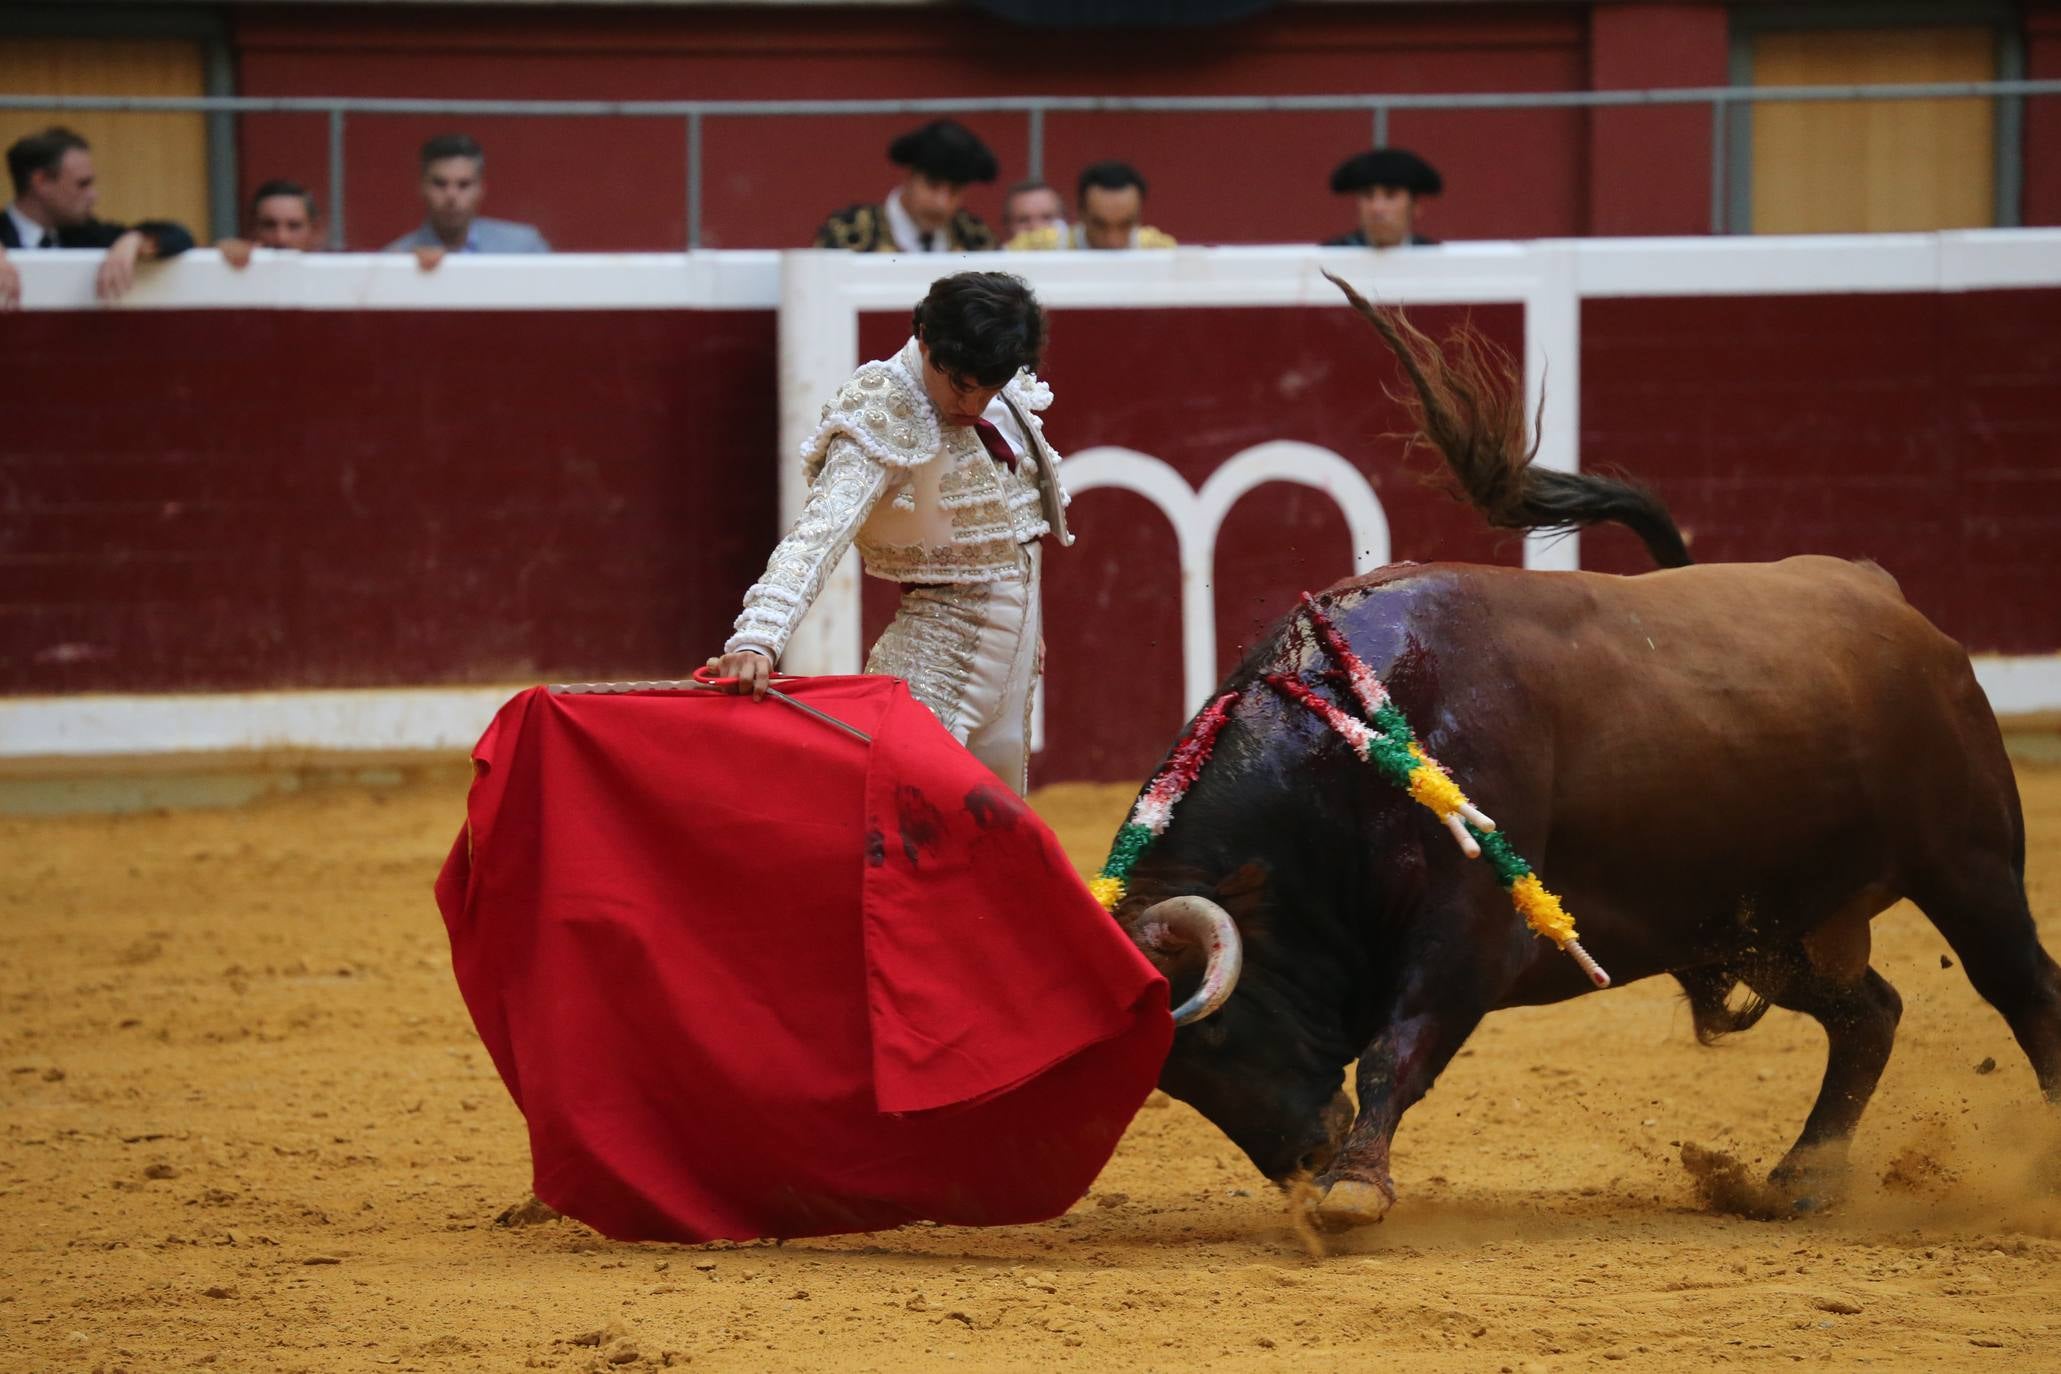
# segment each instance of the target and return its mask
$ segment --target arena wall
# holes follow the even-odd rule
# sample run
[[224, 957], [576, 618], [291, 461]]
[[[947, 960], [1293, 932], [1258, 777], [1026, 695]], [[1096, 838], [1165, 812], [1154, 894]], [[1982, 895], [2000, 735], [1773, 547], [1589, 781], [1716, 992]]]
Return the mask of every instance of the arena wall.
[[[1759, 24], [1755, 6], [1647, 0], [1556, 4], [1290, 5], [1232, 25], [1093, 33], [1014, 26], [965, 6], [782, 6], [777, 20], [754, 6], [243, 6], [231, 18], [237, 89], [243, 94], [512, 99], [859, 99], [1496, 92], [1558, 92], [1731, 84], [1734, 23]], [[1428, 209], [1425, 231], [1444, 239], [1704, 233], [1711, 226], [1711, 118], [1705, 106], [1393, 113], [1388, 140], [1424, 153], [1445, 172], [1447, 192]], [[668, 250], [686, 243], [686, 132], [678, 120], [352, 116], [347, 143], [348, 247], [377, 249], [419, 221], [413, 158], [423, 138], [462, 123], [491, 153], [490, 213], [538, 222], [558, 247], [588, 251]], [[1318, 242], [1351, 226], [1350, 204], [1327, 193], [1329, 170], [1373, 139], [1364, 114], [1301, 112], [1237, 115], [1066, 113], [1046, 120], [1044, 174], [1063, 187], [1088, 162], [1117, 156], [1137, 163], [1153, 184], [1148, 218], [1188, 243]], [[704, 131], [703, 247], [802, 246], [828, 210], [881, 195], [894, 179], [882, 150], [909, 118], [710, 119]], [[320, 115], [245, 115], [237, 120], [241, 191], [277, 175], [327, 185], [328, 127]], [[2061, 220], [2061, 99], [2024, 101], [2019, 223], [2048, 226]], [[1027, 121], [1020, 115], [969, 116], [999, 156], [1001, 180], [972, 190], [968, 206], [994, 224], [1006, 185], [1029, 173]], [[2015, 39], [2027, 77], [2061, 72], [2061, 4], [2026, 0]], [[1886, 28], [1940, 16], [1940, 7], [1886, 7], [1876, 16]], [[1925, 172], [1914, 171], [1910, 197], [1924, 198]]]
[[[801, 11], [770, 24], [759, 7], [244, 6], [233, 21], [241, 94], [526, 99], [884, 99], [1061, 95], [1249, 95], [1588, 90], [1593, 63], [1636, 85], [1726, 82], [1723, 5], [1604, 5], [1593, 52], [1587, 5], [1460, 4], [1440, 6], [1297, 6], [1235, 25], [1093, 35], [1013, 26], [967, 7], [847, 6]], [[1494, 238], [1575, 234], [1700, 232], [1709, 226], [1707, 113], [1604, 115], [1594, 146], [1583, 110], [1398, 112], [1388, 128], [1393, 143], [1420, 148], [1444, 170], [1449, 190], [1427, 214], [1427, 231], [1441, 237]], [[1327, 192], [1332, 167], [1373, 140], [1366, 114], [1294, 112], [1263, 115], [1061, 114], [1046, 121], [1045, 174], [1066, 187], [1084, 164], [1114, 156], [1136, 162], [1153, 185], [1147, 218], [1190, 242], [1317, 242], [1353, 227], [1352, 204]], [[679, 120], [469, 119], [459, 122], [489, 150], [489, 214], [537, 222], [558, 247], [594, 251], [670, 249], [686, 243], [685, 128]], [[910, 117], [711, 120], [705, 130], [704, 247], [804, 246], [827, 211], [884, 194], [896, 177], [883, 152]], [[455, 121], [419, 116], [352, 117], [347, 128], [348, 247], [375, 250], [420, 222], [414, 158], [421, 141]], [[327, 183], [327, 124], [320, 115], [250, 115], [238, 119], [243, 193], [270, 176]], [[1021, 115], [968, 116], [1002, 163], [999, 183], [973, 189], [968, 206], [994, 225], [1005, 187], [1028, 173], [1027, 123]], [[1642, 170], [1606, 174], [1593, 202], [1589, 160], [1598, 151]], [[1664, 56], [1630, 76], [1620, 57], [1635, 48]], [[1685, 165], [1687, 175], [1652, 177], [1644, 169]]]
[[[93, 254], [23, 258], [27, 310], [0, 334], [9, 426], [0, 448], [0, 756], [83, 755], [200, 749], [464, 747], [508, 687], [544, 680], [678, 677], [713, 650], [801, 488], [788, 454], [855, 361], [893, 349], [937, 264], [807, 253], [451, 261], [429, 274], [402, 258], [267, 256], [236, 274], [205, 250], [150, 274], [125, 309], [92, 307]], [[1877, 558], [1921, 609], [1968, 645], [2000, 711], [2061, 710], [2061, 468], [2061, 233], [2024, 231], [1843, 239], [1489, 243], [1403, 256], [1261, 249], [1016, 258], [1053, 310], [1051, 437], [1068, 457], [1079, 546], [1049, 559], [1050, 664], [1041, 778], [1136, 778], [1148, 769], [1202, 693], [1304, 590], [1389, 560], [1446, 558], [1634, 571], [1644, 556], [1619, 532], [1529, 543], [1494, 533], [1424, 483], [1398, 441], [1393, 366], [1318, 271], [1336, 269], [1435, 329], [1466, 317], [1521, 359], [1526, 388], [1547, 398], [1540, 462], [1634, 471], [1671, 502], [1703, 560], [1777, 557], [1804, 550]], [[843, 569], [789, 656], [804, 671], [848, 671], [893, 597]]]

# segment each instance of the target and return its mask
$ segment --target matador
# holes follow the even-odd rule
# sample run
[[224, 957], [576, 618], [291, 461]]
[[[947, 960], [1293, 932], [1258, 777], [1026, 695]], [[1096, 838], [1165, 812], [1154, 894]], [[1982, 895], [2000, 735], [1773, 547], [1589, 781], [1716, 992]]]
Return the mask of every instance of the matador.
[[1035, 376], [1045, 338], [1044, 313], [1025, 283], [1007, 273], [967, 272], [939, 279], [913, 313], [914, 336], [890, 358], [863, 364], [832, 398], [800, 453], [811, 487], [802, 512], [746, 595], [742, 611], [715, 667], [760, 696], [798, 623], [847, 549], [856, 544], [866, 573], [898, 583], [903, 593], [897, 613], [867, 657], [866, 672], [898, 676], [956, 738], [1020, 794], [1027, 789], [1033, 697], [1043, 663], [1039, 593], [1042, 541], [1048, 536], [1070, 545], [1057, 457], [1041, 433], [1052, 391]]

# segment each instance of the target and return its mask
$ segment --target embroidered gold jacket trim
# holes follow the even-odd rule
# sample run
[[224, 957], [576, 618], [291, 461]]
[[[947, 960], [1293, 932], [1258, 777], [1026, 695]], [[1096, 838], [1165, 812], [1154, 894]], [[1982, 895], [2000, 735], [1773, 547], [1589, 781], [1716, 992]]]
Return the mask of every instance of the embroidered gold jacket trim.
[[[757, 648], [777, 662], [796, 626], [847, 549], [857, 544], [866, 573], [900, 583], [979, 583], [1021, 575], [1017, 547], [1051, 533], [1038, 483], [1043, 456], [1058, 457], [1043, 440], [1041, 412], [1052, 403], [1051, 388], [1026, 371], [1011, 379], [1004, 391], [1028, 429], [1026, 451], [1014, 471], [995, 463], [969, 428], [942, 425], [920, 382], [921, 354], [913, 338], [891, 359], [863, 364], [825, 407], [819, 425], [799, 451], [811, 488], [801, 515], [771, 555], [763, 577], [749, 589], [725, 652]], [[1062, 508], [1068, 499], [1054, 472], [1050, 477]]]

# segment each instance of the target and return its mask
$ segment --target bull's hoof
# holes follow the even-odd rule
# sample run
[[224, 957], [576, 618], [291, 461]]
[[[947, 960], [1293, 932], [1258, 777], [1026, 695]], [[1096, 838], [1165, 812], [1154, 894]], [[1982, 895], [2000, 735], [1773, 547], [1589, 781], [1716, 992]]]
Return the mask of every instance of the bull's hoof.
[[1850, 1171], [1843, 1162], [1807, 1165], [1783, 1164], [1770, 1171], [1767, 1187], [1785, 1203], [1789, 1214], [1798, 1216], [1820, 1214], [1835, 1208], [1844, 1201], [1850, 1181]]
[[1780, 1174], [1768, 1174], [1768, 1190], [1786, 1204], [1790, 1215], [1804, 1217], [1832, 1209], [1847, 1200], [1847, 1181], [1843, 1175], [1836, 1178], [1813, 1172], [1802, 1176], [1784, 1176]]
[[1327, 1230], [1342, 1230], [1379, 1223], [1396, 1200], [1392, 1188], [1368, 1181], [1347, 1178], [1336, 1181], [1317, 1199], [1313, 1211], [1316, 1221]]

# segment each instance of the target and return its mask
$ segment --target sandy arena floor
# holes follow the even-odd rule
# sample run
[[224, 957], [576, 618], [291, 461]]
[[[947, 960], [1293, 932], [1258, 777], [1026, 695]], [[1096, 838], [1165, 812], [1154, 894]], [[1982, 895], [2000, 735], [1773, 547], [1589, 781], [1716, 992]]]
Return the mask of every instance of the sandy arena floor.
[[[1183, 1106], [1154, 1098], [1090, 1197], [1054, 1224], [983, 1232], [933, 1228], [773, 1247], [617, 1246], [570, 1222], [497, 1228], [494, 1214], [528, 1194], [525, 1135], [458, 999], [429, 885], [462, 815], [463, 770], [439, 767], [397, 788], [324, 788], [239, 809], [0, 822], [0, 1368], [11, 1371], [586, 1369], [1357, 1368], [1506, 1371], [1838, 1364], [2011, 1371], [2061, 1367], [2061, 1201], [2030, 1181], [2061, 1154], [2023, 1055], [1917, 913], [1900, 907], [1877, 922], [1877, 962], [1906, 999], [1899, 1049], [1857, 1142], [1858, 1194], [1841, 1212], [1815, 1219], [1756, 1223], [1699, 1210], [1677, 1144], [1694, 1141], [1767, 1165], [1789, 1144], [1816, 1090], [1823, 1043], [1814, 1025], [1782, 1012], [1718, 1049], [1698, 1048], [1672, 984], [1657, 980], [1561, 1007], [1494, 1017], [1400, 1132], [1396, 1176], [1403, 1197], [1387, 1222], [1310, 1259], [1292, 1237], [1281, 1200], [1216, 1131]], [[2061, 769], [2021, 772], [2032, 839], [2030, 885], [2049, 948], [2061, 952]], [[1097, 862], [1129, 789], [1067, 787], [1037, 798], [1083, 866]]]

